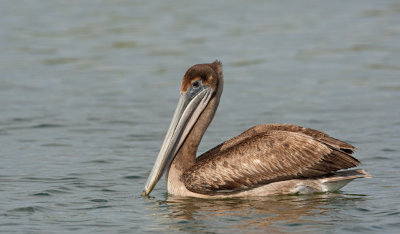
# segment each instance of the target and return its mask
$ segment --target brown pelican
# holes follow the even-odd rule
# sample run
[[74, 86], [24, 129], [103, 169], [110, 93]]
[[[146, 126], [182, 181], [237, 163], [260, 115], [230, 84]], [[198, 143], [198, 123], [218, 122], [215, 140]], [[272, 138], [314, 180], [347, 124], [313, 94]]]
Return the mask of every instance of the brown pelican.
[[354, 146], [319, 131], [290, 124], [267, 124], [254, 127], [212, 149], [196, 158], [196, 153], [202, 137], [212, 120], [218, 106], [223, 88], [222, 62], [216, 61], [209, 64], [198, 64], [190, 67], [184, 75], [180, 90], [180, 98], [162, 146], [141, 196], [149, 195], [165, 171], [166, 173], [168, 193], [175, 195], [208, 198], [251, 196], [263, 196], [275, 194], [287, 194], [336, 191], [355, 178], [370, 177], [363, 169], [338, 171], [358, 166], [360, 161], [350, 155], [356, 150]]

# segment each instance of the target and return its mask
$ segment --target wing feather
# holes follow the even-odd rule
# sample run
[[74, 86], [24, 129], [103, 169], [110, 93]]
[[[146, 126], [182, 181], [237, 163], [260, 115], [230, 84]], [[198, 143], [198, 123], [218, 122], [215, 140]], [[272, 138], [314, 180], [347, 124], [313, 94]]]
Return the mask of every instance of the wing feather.
[[359, 161], [350, 155], [356, 148], [349, 144], [331, 137], [324, 133], [315, 130], [304, 128], [294, 125], [275, 125], [261, 125], [250, 129], [238, 136], [229, 140], [198, 157], [194, 166], [184, 172], [183, 181], [186, 187], [191, 191], [205, 194], [248, 189], [272, 182], [291, 179], [319, 177], [338, 170], [354, 167], [358, 165]]

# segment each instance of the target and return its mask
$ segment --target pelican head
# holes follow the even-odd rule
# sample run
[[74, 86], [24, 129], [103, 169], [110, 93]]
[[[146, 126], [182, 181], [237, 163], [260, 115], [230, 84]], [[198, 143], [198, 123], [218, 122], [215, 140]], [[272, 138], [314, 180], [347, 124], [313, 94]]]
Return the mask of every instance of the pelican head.
[[180, 90], [180, 97], [172, 119], [159, 153], [145, 185], [142, 196], [149, 195], [165, 171], [170, 167], [172, 162], [200, 117], [208, 106], [213, 103], [215, 107], [209, 110], [206, 117], [210, 120], [201, 128], [207, 128], [209, 123], [214, 115], [217, 106], [219, 102], [219, 98], [222, 92], [223, 81], [222, 76], [222, 64], [218, 61], [208, 64], [198, 64], [190, 67], [184, 75]]

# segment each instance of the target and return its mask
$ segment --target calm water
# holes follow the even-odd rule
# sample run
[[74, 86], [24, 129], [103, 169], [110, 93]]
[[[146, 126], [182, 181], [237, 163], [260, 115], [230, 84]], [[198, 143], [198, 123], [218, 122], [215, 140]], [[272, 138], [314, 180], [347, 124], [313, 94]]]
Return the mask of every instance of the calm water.
[[[0, 232], [33, 233], [214, 232], [218, 233], [255, 232], [303, 232], [334, 233], [351, 232], [394, 233], [400, 229], [400, 19], [400, 5], [399, 1], [249, 1], [131, 1], [32, 1], [0, 1]], [[217, 58], [223, 61], [225, 72], [225, 86], [219, 110], [200, 147], [202, 152], [254, 125], [270, 122], [291, 123], [323, 130], [334, 136], [350, 142], [359, 148], [356, 155], [363, 163], [362, 167], [375, 178], [355, 181], [337, 193], [305, 196], [286, 196], [246, 199], [213, 200], [179, 199], [166, 195], [164, 180], [160, 181], [149, 200], [139, 196], [157, 154], [177, 102], [180, 80], [187, 68], [196, 63], [211, 62]]]

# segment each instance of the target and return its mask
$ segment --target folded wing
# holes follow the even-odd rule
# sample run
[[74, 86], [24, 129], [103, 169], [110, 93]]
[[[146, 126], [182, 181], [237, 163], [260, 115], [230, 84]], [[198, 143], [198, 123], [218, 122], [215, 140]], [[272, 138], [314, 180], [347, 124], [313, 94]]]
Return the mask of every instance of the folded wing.
[[355, 149], [351, 145], [315, 130], [300, 127], [295, 125], [279, 124], [261, 125], [250, 129], [238, 136], [227, 141], [198, 157], [196, 164], [184, 173], [183, 178], [185, 186], [191, 191], [206, 194], [222, 192], [234, 192], [238, 190], [244, 190], [273, 182], [292, 179], [321, 177], [332, 172], [357, 166], [360, 162], [350, 155]]

